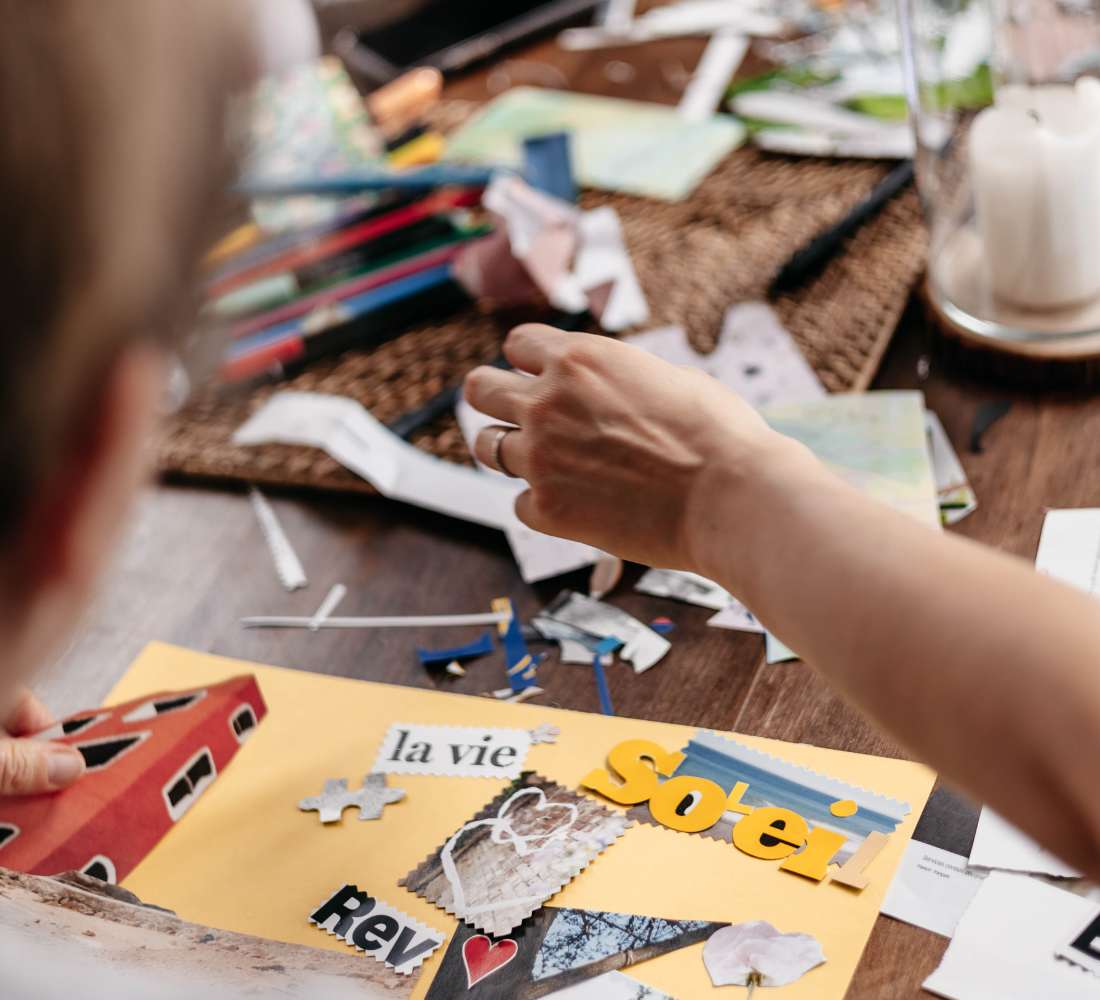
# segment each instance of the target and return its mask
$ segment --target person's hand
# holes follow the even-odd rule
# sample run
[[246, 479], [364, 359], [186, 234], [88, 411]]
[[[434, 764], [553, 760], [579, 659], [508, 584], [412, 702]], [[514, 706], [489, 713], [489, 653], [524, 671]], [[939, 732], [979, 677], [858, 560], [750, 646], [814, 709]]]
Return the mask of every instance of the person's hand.
[[736, 507], [751, 495], [751, 484], [763, 468], [798, 446], [770, 430], [760, 416], [740, 398], [700, 371], [668, 364], [633, 346], [595, 335], [562, 332], [533, 323], [512, 330], [503, 349], [515, 373], [484, 366], [469, 373], [464, 395], [475, 408], [516, 429], [486, 428], [478, 436], [474, 451], [482, 463], [526, 480], [531, 488], [517, 499], [517, 516], [535, 530], [588, 542], [614, 554], [650, 565], [707, 571], [706, 551], [719, 532], [724, 544], [736, 528]]
[[0, 728], [0, 795], [25, 795], [58, 790], [72, 784], [84, 773], [85, 765], [82, 754], [68, 745], [41, 740], [35, 740], [24, 738], [52, 725], [55, 721], [51, 713], [31, 692], [23, 690], [13, 703], [14, 706]]

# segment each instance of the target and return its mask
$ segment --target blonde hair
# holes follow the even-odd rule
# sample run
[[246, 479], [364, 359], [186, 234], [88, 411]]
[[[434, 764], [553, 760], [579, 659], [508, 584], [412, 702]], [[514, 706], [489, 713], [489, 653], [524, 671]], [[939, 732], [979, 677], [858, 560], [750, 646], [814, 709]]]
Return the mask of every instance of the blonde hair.
[[65, 456], [79, 449], [84, 415], [95, 405], [100, 380], [119, 351], [139, 337], [168, 342], [185, 325], [201, 253], [215, 235], [232, 163], [227, 135], [228, 96], [245, 87], [256, 73], [243, 2], [225, 0], [0, 0], [0, 223], [0, 469], [0, 536], [16, 530], [32, 496]]

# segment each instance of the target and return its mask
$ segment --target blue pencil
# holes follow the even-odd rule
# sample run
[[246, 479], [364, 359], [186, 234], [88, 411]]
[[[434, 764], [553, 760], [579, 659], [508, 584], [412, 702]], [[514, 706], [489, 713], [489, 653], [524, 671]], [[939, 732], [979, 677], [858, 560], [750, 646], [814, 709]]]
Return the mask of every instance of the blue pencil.
[[445, 186], [485, 187], [494, 174], [505, 168], [454, 164], [436, 164], [425, 167], [401, 171], [367, 170], [325, 177], [314, 176], [280, 179], [246, 178], [237, 185], [237, 192], [249, 197], [281, 197], [302, 195], [347, 196], [366, 191], [397, 189], [430, 189]]
[[602, 662], [603, 652], [597, 652], [594, 657], [593, 666], [601, 710], [602, 714], [611, 716], [615, 714], [612, 704], [604, 668]]

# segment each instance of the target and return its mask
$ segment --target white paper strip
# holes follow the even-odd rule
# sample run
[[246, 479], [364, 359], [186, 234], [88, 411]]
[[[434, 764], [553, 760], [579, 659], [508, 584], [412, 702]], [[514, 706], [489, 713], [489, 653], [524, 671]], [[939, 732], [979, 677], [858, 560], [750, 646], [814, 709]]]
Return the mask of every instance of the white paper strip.
[[678, 105], [678, 113], [687, 121], [702, 121], [715, 113], [730, 82], [736, 73], [749, 48], [749, 38], [731, 28], [725, 28], [713, 34]]
[[302, 565], [274, 512], [267, 500], [259, 490], [250, 486], [249, 496], [263, 535], [270, 551], [279, 580], [289, 592], [307, 586], [308, 582]]
[[1081, 873], [1067, 865], [989, 808], [984, 806], [979, 818], [969, 859], [970, 865], [991, 869], [999, 869], [1064, 877], [1080, 877]]
[[346, 595], [347, 589], [345, 585], [339, 583], [334, 585], [310, 620], [309, 628], [314, 631], [318, 630], [323, 622], [327, 620]]
[[[510, 620], [511, 615], [506, 613], [489, 612], [472, 614], [414, 616], [338, 617], [325, 618], [316, 624], [316, 628], [355, 629], [390, 627], [424, 627], [482, 625], [502, 623]], [[277, 628], [313, 628], [314, 617], [276, 616], [251, 616], [240, 619], [242, 626], [248, 628], [272, 627]]]

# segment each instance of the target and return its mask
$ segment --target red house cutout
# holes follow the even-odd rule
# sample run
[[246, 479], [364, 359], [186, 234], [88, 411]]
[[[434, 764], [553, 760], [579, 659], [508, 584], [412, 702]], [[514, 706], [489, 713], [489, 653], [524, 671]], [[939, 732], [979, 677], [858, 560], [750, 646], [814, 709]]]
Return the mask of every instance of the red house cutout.
[[74, 868], [112, 883], [125, 878], [216, 779], [267, 712], [255, 678], [246, 674], [207, 688], [161, 693], [116, 706], [78, 713], [35, 736], [76, 746], [85, 758], [88, 773], [69, 789], [49, 795], [0, 797], [0, 866], [36, 874], [52, 874]]

